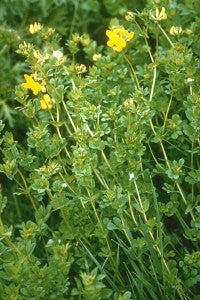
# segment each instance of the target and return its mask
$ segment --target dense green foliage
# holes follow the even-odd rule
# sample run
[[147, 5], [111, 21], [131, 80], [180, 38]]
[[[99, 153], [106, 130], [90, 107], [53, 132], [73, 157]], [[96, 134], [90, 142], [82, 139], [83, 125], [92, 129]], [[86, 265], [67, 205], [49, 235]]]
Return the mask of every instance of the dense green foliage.
[[2, 0], [0, 10], [0, 46], [1, 85], [0, 98], [0, 177], [0, 294], [3, 299], [84, 299], [88, 300], [107, 299], [122, 300], [199, 299], [200, 267], [199, 235], [200, 213], [200, 94], [199, 87], [200, 74], [199, 45], [200, 7], [199, 1], [130, 1], [32, 0], [10, 1]]

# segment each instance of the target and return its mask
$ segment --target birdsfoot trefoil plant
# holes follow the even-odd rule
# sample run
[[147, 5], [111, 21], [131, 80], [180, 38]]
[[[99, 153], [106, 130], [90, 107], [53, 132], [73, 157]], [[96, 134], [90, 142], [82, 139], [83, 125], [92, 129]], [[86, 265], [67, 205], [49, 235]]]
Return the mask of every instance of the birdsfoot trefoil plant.
[[[0, 171], [12, 181], [13, 195], [9, 195], [8, 190], [2, 186], [2, 195], [0, 199], [1, 217], [1, 249], [0, 292], [4, 299], [171, 299], [198, 299], [199, 269], [199, 229], [200, 213], [199, 196], [200, 98], [198, 86], [199, 74], [199, 56], [195, 49], [195, 38], [188, 33], [189, 28], [177, 24], [169, 6], [149, 7], [140, 12], [127, 12], [123, 19], [111, 19], [110, 27], [105, 30], [106, 46], [99, 45], [86, 34], [73, 33], [72, 38], [63, 43], [54, 29], [48, 28], [37, 22], [29, 25], [33, 43], [20, 43], [18, 53], [23, 55], [28, 65], [27, 73], [22, 74], [21, 83], [14, 89], [18, 103], [17, 113], [30, 124], [25, 135], [19, 140], [1, 124], [1, 158]], [[15, 224], [9, 221], [8, 201], [15, 201], [17, 214]]]

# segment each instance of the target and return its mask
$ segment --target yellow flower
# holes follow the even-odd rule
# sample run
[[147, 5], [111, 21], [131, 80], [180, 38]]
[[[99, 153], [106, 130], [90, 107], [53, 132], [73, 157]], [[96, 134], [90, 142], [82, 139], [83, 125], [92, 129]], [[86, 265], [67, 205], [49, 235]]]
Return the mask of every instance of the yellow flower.
[[80, 65], [75, 66], [75, 70], [77, 71], [77, 74], [81, 74], [87, 72], [87, 69], [85, 65], [84, 64], [80, 64]]
[[194, 32], [192, 30], [187, 28], [185, 31], [185, 33], [188, 35], [190, 35]]
[[158, 8], [156, 6], [156, 16], [153, 18], [158, 21], [167, 19], [167, 15], [165, 11], [165, 7], [162, 7], [161, 11], [159, 12]]
[[33, 79], [34, 75], [35, 74], [27, 75], [29, 74], [24, 74], [24, 79], [25, 77], [26, 82], [22, 83], [21, 86], [27, 89], [31, 89], [34, 95], [37, 95], [42, 89], [42, 88], [41, 84], [40, 84]]
[[103, 56], [99, 53], [97, 53], [99, 54], [95, 53], [92, 58], [94, 62], [95, 61], [96, 61], [102, 57]]
[[134, 100], [132, 98], [128, 98], [130, 99], [126, 99], [124, 102], [124, 105], [126, 109], [130, 109], [133, 108], [134, 104]]
[[41, 107], [43, 110], [50, 109], [52, 108], [55, 102], [53, 98], [52, 100], [48, 94], [44, 94], [43, 98], [40, 100], [40, 103]]
[[34, 24], [30, 24], [29, 28], [29, 32], [32, 34], [34, 34], [41, 30], [42, 28], [41, 24], [38, 22], [34, 22]]
[[129, 10], [125, 16], [125, 18], [127, 21], [131, 21], [134, 20], [134, 13], [130, 11]]
[[42, 80], [41, 85], [41, 90], [44, 94], [46, 91], [46, 86], [45, 88], [46, 84], [46, 81], [44, 80]]
[[173, 35], [178, 35], [182, 32], [182, 28], [181, 27], [173, 26], [170, 28], [170, 34]]
[[115, 50], [115, 51], [120, 52], [125, 48], [127, 43], [126, 42], [130, 40], [134, 37], [134, 32], [129, 32], [122, 27], [123, 28], [117, 28], [112, 30], [108, 30], [106, 31], [106, 35], [107, 35], [109, 39], [107, 43], [107, 45]]

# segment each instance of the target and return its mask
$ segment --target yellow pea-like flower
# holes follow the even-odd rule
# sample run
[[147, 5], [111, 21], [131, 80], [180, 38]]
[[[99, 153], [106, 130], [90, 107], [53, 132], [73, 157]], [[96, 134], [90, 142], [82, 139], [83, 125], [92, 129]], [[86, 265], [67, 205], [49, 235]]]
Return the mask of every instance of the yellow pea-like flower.
[[32, 34], [34, 34], [41, 30], [42, 28], [41, 24], [38, 22], [34, 22], [34, 24], [30, 24], [29, 28], [29, 32]]
[[24, 74], [24, 79], [25, 77], [26, 82], [22, 83], [21, 86], [27, 89], [33, 90], [32, 91], [35, 96], [36, 95], [41, 91], [42, 91], [42, 87], [41, 84], [34, 80], [34, 74], [28, 75], [29, 74]]
[[116, 28], [112, 30], [108, 30], [106, 31], [106, 35], [107, 35], [109, 39], [107, 43], [107, 45], [115, 50], [115, 51], [120, 52], [126, 47], [127, 43], [127, 41], [130, 41], [134, 36], [134, 32], [130, 32], [122, 27], [123, 28]]
[[173, 25], [170, 29], [170, 34], [175, 36], [178, 35], [182, 32], [182, 27], [174, 26]]
[[40, 105], [43, 110], [52, 109], [53, 106], [55, 102], [53, 98], [52, 100], [48, 94], [44, 94], [43, 98], [40, 100]]
[[164, 20], [168, 19], [167, 18], [167, 13], [166, 15], [165, 7], [162, 7], [161, 11], [160, 12], [156, 6], [156, 11], [155, 20], [159, 21]]

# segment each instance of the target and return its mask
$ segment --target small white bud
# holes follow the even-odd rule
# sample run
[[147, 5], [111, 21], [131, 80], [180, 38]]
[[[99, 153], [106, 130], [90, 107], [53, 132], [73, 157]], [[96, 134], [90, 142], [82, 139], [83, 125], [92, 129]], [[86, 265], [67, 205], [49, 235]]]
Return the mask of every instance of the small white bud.
[[63, 183], [60, 185], [64, 188], [68, 187], [67, 186], [67, 183]]
[[187, 78], [187, 82], [188, 84], [194, 82], [194, 79], [192, 78]]
[[134, 178], [134, 173], [130, 173], [129, 176], [129, 181], [132, 181]]
[[52, 52], [54, 53], [52, 55], [59, 60], [61, 60], [63, 58], [63, 54], [60, 50], [56, 50]]

